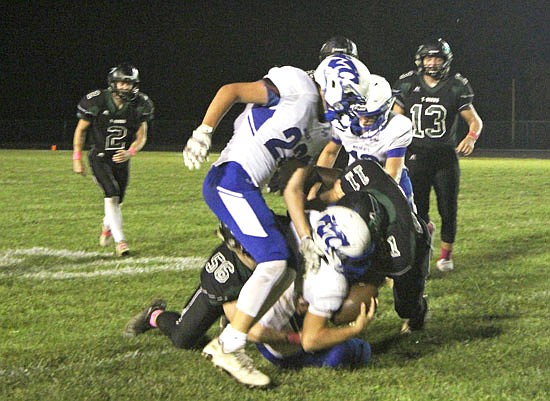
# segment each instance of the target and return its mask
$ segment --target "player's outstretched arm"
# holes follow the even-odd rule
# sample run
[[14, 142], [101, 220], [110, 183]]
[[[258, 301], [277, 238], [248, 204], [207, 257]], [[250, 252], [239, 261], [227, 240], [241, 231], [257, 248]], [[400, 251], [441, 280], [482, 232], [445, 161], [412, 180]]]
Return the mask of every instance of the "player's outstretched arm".
[[252, 82], [247, 82], [226, 84], [220, 88], [211, 102], [202, 121], [201, 125], [194, 130], [185, 147], [182, 154], [185, 166], [191, 170], [198, 169], [203, 162], [207, 160], [212, 140], [212, 135], [219, 123], [225, 115], [232, 107], [235, 103], [246, 103], [265, 104], [269, 101], [267, 88], [264, 80]]

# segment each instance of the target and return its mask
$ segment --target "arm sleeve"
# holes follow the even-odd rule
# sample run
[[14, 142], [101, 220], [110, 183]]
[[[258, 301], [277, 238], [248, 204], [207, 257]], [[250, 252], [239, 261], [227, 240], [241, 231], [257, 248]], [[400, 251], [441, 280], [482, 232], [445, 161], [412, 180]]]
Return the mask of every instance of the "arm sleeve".
[[308, 310], [312, 313], [316, 315], [328, 318], [341, 307], [342, 303], [348, 292], [348, 284], [343, 274], [338, 272], [331, 266], [322, 260], [320, 268], [317, 272], [309, 272], [304, 281], [304, 298], [309, 304]]

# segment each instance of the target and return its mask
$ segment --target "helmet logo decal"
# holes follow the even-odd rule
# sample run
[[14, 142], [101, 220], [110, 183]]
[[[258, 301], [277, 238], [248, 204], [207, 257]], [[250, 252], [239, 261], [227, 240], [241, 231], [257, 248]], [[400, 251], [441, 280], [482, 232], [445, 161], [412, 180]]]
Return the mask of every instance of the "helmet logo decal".
[[335, 73], [340, 80], [347, 80], [357, 84], [359, 83], [359, 73], [356, 67], [353, 62], [350, 58], [337, 55], [331, 56], [328, 66], [332, 68]]
[[349, 246], [350, 243], [345, 234], [341, 230], [336, 221], [335, 216], [329, 214], [325, 214], [319, 221], [317, 226], [316, 231], [319, 236], [325, 244], [326, 250], [330, 250], [332, 248], [336, 249], [342, 246]]

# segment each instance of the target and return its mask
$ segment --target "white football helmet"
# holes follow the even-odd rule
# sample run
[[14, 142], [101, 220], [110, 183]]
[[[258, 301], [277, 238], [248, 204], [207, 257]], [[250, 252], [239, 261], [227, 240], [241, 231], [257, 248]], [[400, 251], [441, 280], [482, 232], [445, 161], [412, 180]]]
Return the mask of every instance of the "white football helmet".
[[[378, 129], [384, 125], [388, 118], [394, 98], [391, 86], [385, 78], [379, 75], [371, 74], [368, 89], [364, 95], [365, 102], [352, 105], [351, 110], [354, 115], [351, 126], [353, 134], [360, 136], [367, 132], [376, 133]], [[373, 120], [368, 125], [360, 122], [360, 117], [365, 117]]]
[[331, 121], [337, 119], [343, 124], [345, 129], [349, 125], [343, 117], [346, 116], [350, 117], [349, 112], [350, 105], [361, 102], [369, 86], [370, 73], [367, 67], [359, 60], [351, 56], [343, 54], [335, 54], [324, 59], [319, 65], [314, 73], [314, 79], [320, 87], [325, 103], [325, 117], [326, 121]]
[[349, 261], [361, 261], [369, 255], [372, 251], [372, 240], [370, 231], [364, 219], [355, 211], [347, 207], [335, 205], [327, 207], [327, 209], [319, 214], [319, 217], [313, 227], [313, 239], [317, 246], [323, 250], [328, 261], [337, 269], [345, 270], [346, 266]]

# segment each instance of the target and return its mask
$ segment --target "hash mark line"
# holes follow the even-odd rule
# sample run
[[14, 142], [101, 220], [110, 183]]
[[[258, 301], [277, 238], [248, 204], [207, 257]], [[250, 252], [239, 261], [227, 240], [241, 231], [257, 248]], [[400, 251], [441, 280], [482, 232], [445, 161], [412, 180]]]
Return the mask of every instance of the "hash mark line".
[[67, 272], [63, 271], [55, 272], [50, 272], [28, 273], [18, 277], [32, 279], [47, 279], [58, 280], [78, 278], [88, 278], [106, 276], [116, 276], [129, 275], [146, 274], [167, 271], [180, 271], [197, 269], [202, 266], [204, 259], [197, 259], [197, 263], [193, 265], [156, 266], [144, 267], [127, 267], [120, 269], [98, 270], [87, 272]]
[[[204, 264], [206, 258], [192, 257], [167, 257], [163, 256], [155, 257], [126, 258], [122, 259], [114, 258], [111, 253], [59, 250], [40, 247], [36, 247], [28, 249], [11, 249], [0, 253], [0, 267], [14, 267], [25, 270], [33, 269], [37, 270], [37, 267], [27, 267], [23, 265], [27, 262], [24, 256], [39, 256], [67, 258], [70, 263], [57, 262], [55, 267], [33, 273], [20, 274], [9, 272], [0, 273], [0, 277], [11, 277], [42, 280], [49, 279], [55, 280], [130, 275], [145, 274], [166, 271], [178, 271], [198, 269]], [[88, 262], [82, 261], [82, 259], [98, 258], [102, 259]], [[91, 271], [76, 271], [84, 269], [94, 269]], [[78, 260], [82, 263], [73, 263]]]

